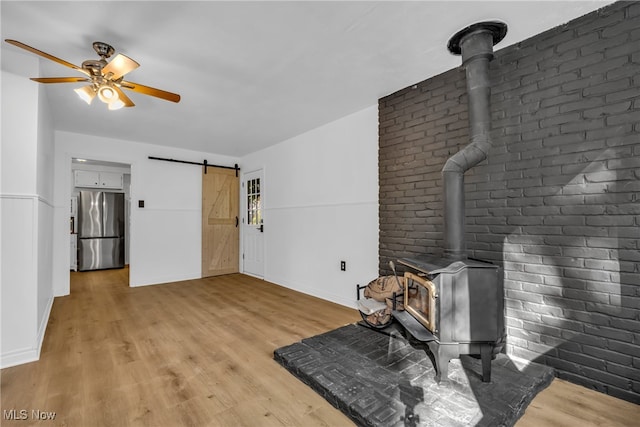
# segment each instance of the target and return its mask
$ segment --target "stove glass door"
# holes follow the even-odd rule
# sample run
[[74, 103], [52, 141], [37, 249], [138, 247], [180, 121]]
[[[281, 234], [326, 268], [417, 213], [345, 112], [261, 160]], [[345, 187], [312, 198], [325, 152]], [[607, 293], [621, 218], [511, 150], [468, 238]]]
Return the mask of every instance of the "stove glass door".
[[431, 281], [424, 277], [419, 276], [410, 272], [405, 272], [404, 276], [405, 280], [405, 309], [424, 326], [433, 333], [437, 332], [436, 317], [436, 304], [437, 292], [436, 287]]

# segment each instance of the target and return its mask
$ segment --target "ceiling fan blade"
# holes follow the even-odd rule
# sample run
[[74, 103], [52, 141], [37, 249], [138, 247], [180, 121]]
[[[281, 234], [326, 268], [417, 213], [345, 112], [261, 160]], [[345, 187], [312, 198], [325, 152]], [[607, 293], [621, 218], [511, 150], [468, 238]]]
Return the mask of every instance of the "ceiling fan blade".
[[91, 80], [83, 77], [44, 77], [42, 78], [31, 78], [31, 80], [41, 83], [69, 83], [84, 82]]
[[156, 97], [170, 101], [176, 103], [180, 101], [180, 95], [151, 87], [127, 81], [120, 82], [121, 87], [136, 92]]
[[132, 59], [122, 54], [119, 54], [111, 60], [102, 70], [102, 73], [106, 78], [109, 73], [112, 73], [111, 79], [115, 80], [121, 77], [127, 73], [139, 67], [138, 63]]
[[15, 46], [23, 49], [40, 56], [53, 61], [70, 68], [75, 69], [85, 74], [90, 75], [87, 71], [80, 67], [69, 62], [56, 57], [47, 53], [34, 48], [18, 41], [9, 39], [5, 39], [6, 42]]
[[136, 105], [133, 102], [119, 87], [115, 85], [112, 86], [118, 94], [120, 100], [124, 103], [124, 107], [132, 107]]

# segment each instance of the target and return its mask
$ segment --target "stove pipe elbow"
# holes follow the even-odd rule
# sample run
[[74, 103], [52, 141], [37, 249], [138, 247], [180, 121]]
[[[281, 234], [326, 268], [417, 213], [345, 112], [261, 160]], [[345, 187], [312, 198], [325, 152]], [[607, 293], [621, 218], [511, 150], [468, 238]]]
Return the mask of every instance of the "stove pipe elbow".
[[467, 258], [464, 232], [465, 218], [464, 172], [486, 159], [491, 146], [489, 63], [493, 57], [493, 46], [504, 38], [507, 29], [506, 24], [499, 22], [484, 22], [475, 24], [460, 31], [449, 40], [448, 48], [454, 54], [461, 54], [466, 73], [469, 117], [470, 144], [449, 158], [442, 169], [444, 193], [444, 256], [457, 260]]

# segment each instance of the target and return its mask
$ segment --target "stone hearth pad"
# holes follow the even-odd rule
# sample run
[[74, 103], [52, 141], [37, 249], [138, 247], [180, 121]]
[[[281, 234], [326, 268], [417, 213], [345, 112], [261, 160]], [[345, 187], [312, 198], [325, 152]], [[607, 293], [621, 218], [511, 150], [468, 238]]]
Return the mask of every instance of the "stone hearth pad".
[[277, 349], [274, 353], [274, 359], [294, 375], [311, 387], [360, 426], [513, 426], [536, 394], [550, 384], [554, 376], [553, 369], [542, 365], [521, 363], [501, 354], [492, 361], [492, 375], [490, 384], [481, 382], [481, 360], [468, 356], [452, 360], [449, 366], [449, 383], [438, 385], [434, 380], [435, 372], [426, 346], [404, 337], [400, 326], [394, 324], [382, 331], [376, 331], [359, 324], [350, 324], [329, 332]]

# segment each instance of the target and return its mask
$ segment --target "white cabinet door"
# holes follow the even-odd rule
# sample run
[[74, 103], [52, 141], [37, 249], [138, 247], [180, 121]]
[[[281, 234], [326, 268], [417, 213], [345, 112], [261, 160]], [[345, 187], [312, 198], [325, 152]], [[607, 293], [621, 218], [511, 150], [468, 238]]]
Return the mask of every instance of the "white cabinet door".
[[123, 189], [123, 173], [90, 171], [84, 170], [75, 170], [74, 183], [76, 187], [94, 188], [113, 189]]
[[120, 189], [124, 188], [123, 187], [123, 173], [104, 172], [100, 172], [100, 188]]
[[74, 183], [76, 187], [99, 187], [100, 181], [100, 173], [96, 171], [76, 170], [74, 177]]

